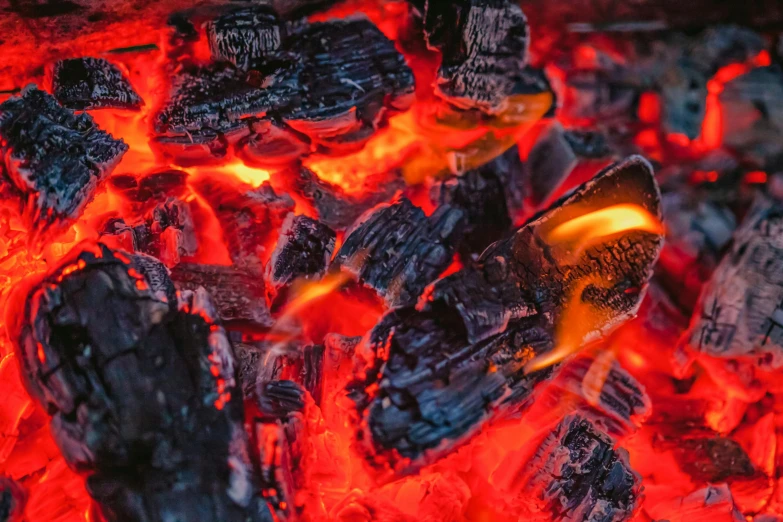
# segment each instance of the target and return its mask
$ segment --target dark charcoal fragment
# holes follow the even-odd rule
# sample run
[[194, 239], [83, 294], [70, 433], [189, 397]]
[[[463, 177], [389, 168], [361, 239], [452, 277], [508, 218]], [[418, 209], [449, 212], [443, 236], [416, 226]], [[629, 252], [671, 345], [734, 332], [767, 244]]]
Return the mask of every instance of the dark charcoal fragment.
[[18, 522], [22, 520], [23, 513], [27, 498], [27, 494], [20, 484], [10, 478], [4, 476], [0, 476], [0, 522]]
[[251, 134], [237, 142], [238, 155], [249, 163], [264, 168], [278, 169], [290, 165], [309, 153], [310, 149], [309, 141], [305, 137], [282, 125], [270, 120], [259, 120], [251, 124]]
[[298, 278], [318, 279], [324, 274], [332, 255], [336, 238], [335, 232], [328, 227], [311, 218], [291, 213], [286, 218], [282, 225], [276, 246], [265, 269], [265, 277], [266, 287], [272, 299], [279, 293], [282, 288], [288, 285]]
[[9, 196], [3, 202], [14, 205], [22, 214], [33, 235], [51, 227], [61, 228], [80, 216], [84, 208], [92, 199], [98, 187], [118, 163], [128, 148], [125, 143], [98, 129], [92, 117], [87, 114], [76, 115], [72, 112], [59, 106], [53, 97], [32, 86], [27, 86], [19, 96], [13, 97], [0, 104], [0, 150], [5, 161], [0, 166], [0, 194]]
[[261, 458], [259, 463], [260, 469], [260, 479], [266, 499], [275, 510], [278, 520], [285, 521], [290, 520], [298, 507], [295, 503], [297, 490], [303, 487], [304, 474], [301, 465], [301, 449], [304, 426], [300, 413], [293, 413], [281, 419], [260, 419], [255, 422], [255, 439]]
[[257, 486], [248, 455], [248, 445], [243, 426], [243, 403], [234, 372], [234, 355], [223, 329], [214, 322], [216, 317], [205, 291], [183, 292], [177, 302], [162, 300], [148, 288], [150, 283], [120, 255], [101, 245], [86, 244], [30, 291], [20, 313], [14, 333], [26, 388], [52, 417], [51, 428], [55, 440], [69, 466], [88, 474], [87, 487], [108, 521], [217, 520], [243, 522], [272, 520], [265, 502], [253, 495]]
[[298, 383], [288, 380], [277, 380], [266, 383], [258, 389], [258, 396], [259, 406], [262, 412], [271, 416], [284, 418], [290, 413], [304, 410], [305, 403], [305, 391]]
[[263, 5], [258, 5], [239, 9], [224, 14], [207, 24], [207, 32], [209, 45], [213, 60], [218, 61], [228, 61], [242, 69], [247, 69], [254, 61], [271, 55], [280, 49], [283, 41], [293, 28], [291, 24], [280, 19], [272, 9]]
[[260, 364], [255, 368], [256, 386], [253, 395], [259, 398], [262, 410], [265, 411], [265, 397], [270, 386], [275, 387], [280, 382], [290, 382], [300, 388], [302, 396], [305, 391], [309, 393], [317, 405], [320, 405], [323, 389], [325, 357], [326, 349], [321, 345], [310, 345], [304, 346], [294, 342], [287, 344], [283, 343], [279, 344], [264, 343], [256, 347], [259, 353]]
[[458, 108], [467, 109], [477, 108], [486, 113], [495, 114], [506, 108], [510, 96], [518, 93], [518, 87], [527, 83], [524, 72], [528, 57], [529, 33], [526, 19], [520, 7], [510, 0], [455, 0], [441, 1], [427, 0], [423, 8], [423, 16], [426, 39], [430, 47], [441, 51], [443, 59], [438, 75], [437, 93]]
[[232, 184], [218, 177], [204, 177], [193, 183], [194, 189], [203, 197], [212, 208], [220, 222], [230, 255], [235, 265], [259, 275], [263, 273], [263, 263], [269, 259], [277, 233], [288, 213], [294, 210], [294, 201], [286, 194], [278, 195], [267, 181], [255, 189], [247, 185]]
[[503, 173], [497, 170], [500, 165], [500, 161], [493, 161], [479, 168], [451, 178], [433, 187], [432, 198], [437, 206], [448, 205], [462, 211], [464, 216], [464, 238], [458, 250], [464, 255], [479, 254], [488, 246], [501, 238], [510, 230], [512, 223], [507, 204], [506, 188]]
[[631, 468], [628, 453], [623, 449], [613, 449], [614, 441], [585, 418], [576, 415], [565, 418], [540, 444], [530, 457], [521, 461], [510, 459], [497, 476], [500, 493], [511, 496], [510, 503], [517, 509], [516, 513], [523, 519], [535, 522], [552, 521], [623, 522], [631, 519], [641, 500], [641, 476]]
[[200, 287], [204, 288], [212, 298], [221, 320], [227, 323], [227, 329], [235, 328], [232, 323], [247, 324], [263, 328], [272, 326], [273, 322], [267, 306], [263, 279], [234, 267], [215, 265], [206, 265], [186, 263], [180, 263], [172, 269], [171, 277], [179, 290], [195, 290]]
[[172, 169], [167, 169], [146, 174], [138, 178], [128, 174], [115, 175], [109, 178], [109, 184], [112, 189], [130, 201], [136, 203], [145, 203], [151, 200], [164, 200], [170, 197], [180, 197], [184, 195], [187, 189], [186, 181], [188, 176], [188, 172]]
[[144, 103], [125, 76], [117, 66], [102, 58], [86, 58], [81, 58], [61, 60], [54, 64], [52, 91], [54, 96], [62, 106], [76, 110], [107, 108], [114, 108], [138, 110]]
[[565, 131], [564, 137], [575, 154], [580, 158], [593, 159], [605, 158], [611, 154], [611, 150], [605, 136], [598, 131], [569, 129]]
[[451, 263], [456, 247], [460, 242], [464, 218], [461, 210], [446, 205], [439, 208], [428, 218], [421, 209], [415, 206], [405, 197], [396, 203], [379, 205], [362, 216], [347, 234], [341, 248], [335, 257], [333, 266], [352, 272], [366, 285], [376, 290], [393, 307], [414, 304], [428, 284], [438, 277]]
[[365, 186], [358, 194], [346, 193], [340, 186], [331, 184], [322, 180], [312, 171], [303, 167], [290, 176], [289, 182], [292, 190], [310, 202], [318, 212], [319, 220], [326, 225], [338, 230], [342, 230], [349, 226], [367, 210], [389, 199], [396, 193], [405, 187], [405, 182], [397, 172], [390, 172], [376, 177], [368, 178], [365, 182]]
[[524, 164], [526, 183], [525, 192], [536, 206], [544, 204], [555, 192], [565, 180], [576, 165], [578, 158], [571, 143], [568, 139], [565, 131], [559, 122], [553, 120], [540, 135], [530, 152]]
[[[441, 456], [476, 432], [487, 420], [525, 408], [536, 385], [550, 376], [553, 367], [526, 374], [524, 367], [530, 360], [553, 349], [555, 329], [569, 300], [578, 298], [580, 304], [602, 312], [592, 325], [594, 334], [603, 333], [633, 316], [641, 302], [663, 241], [660, 235], [639, 231], [610, 236], [578, 253], [563, 244], [546, 244], [546, 231], [583, 213], [622, 203], [640, 205], [654, 216], [660, 216], [660, 197], [650, 165], [640, 157], [634, 157], [607, 169], [507, 238], [489, 247], [475, 264], [432, 284], [416, 307], [404, 307], [387, 314], [369, 335], [365, 350], [376, 354], [375, 362], [363, 378], [351, 384], [350, 391], [367, 430], [359, 431], [371, 453], [384, 453], [393, 467], [414, 468]], [[398, 461], [396, 454], [412, 461]]]

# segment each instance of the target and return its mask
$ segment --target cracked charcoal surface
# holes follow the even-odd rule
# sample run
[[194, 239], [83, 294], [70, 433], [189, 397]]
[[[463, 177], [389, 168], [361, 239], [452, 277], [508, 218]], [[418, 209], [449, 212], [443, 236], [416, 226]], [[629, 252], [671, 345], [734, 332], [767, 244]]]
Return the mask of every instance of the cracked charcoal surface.
[[188, 263], [180, 263], [172, 269], [171, 274], [172, 279], [179, 290], [194, 290], [201, 286], [208, 292], [214, 302], [220, 319], [225, 322], [227, 328], [233, 329], [245, 323], [262, 327], [269, 327], [274, 323], [267, 305], [263, 279], [234, 267], [215, 265], [207, 265]]
[[18, 207], [34, 235], [50, 228], [61, 228], [80, 216], [85, 206], [92, 200], [97, 189], [117, 164], [128, 148], [125, 143], [100, 130], [88, 114], [76, 114], [60, 106], [53, 97], [29, 85], [20, 94], [0, 104], [0, 151], [5, 159], [4, 164], [0, 165], [0, 194], [7, 195], [6, 203], [18, 202]]
[[443, 53], [443, 61], [438, 73], [436, 93], [457, 107], [464, 109], [477, 108], [486, 113], [493, 114], [500, 112], [506, 107], [509, 97], [529, 82], [524, 72], [528, 56], [529, 32], [526, 18], [518, 5], [508, 0], [457, 0], [441, 1], [427, 0], [423, 8], [423, 16], [425, 35], [429, 46]]
[[280, 49], [282, 42], [293, 28], [290, 24], [280, 19], [273, 10], [266, 6], [261, 5], [238, 9], [222, 15], [207, 24], [207, 32], [209, 45], [213, 60], [219, 61], [225, 60], [242, 69], [247, 69], [252, 62], [272, 54]]
[[396, 203], [380, 205], [364, 214], [347, 234], [333, 262], [333, 266], [349, 271], [357, 275], [362, 283], [376, 290], [393, 307], [414, 304], [428, 284], [447, 268], [461, 239], [463, 223], [463, 211], [446, 205], [439, 208], [429, 217], [405, 197]]
[[[523, 364], [553, 348], [554, 329], [571, 292], [580, 287], [580, 302], [605, 312], [595, 329], [604, 332], [633, 316], [638, 308], [662, 244], [662, 236], [635, 231], [610, 238], [575, 257], [563, 245], [548, 246], [541, 237], [542, 230], [592, 210], [620, 203], [635, 203], [660, 217], [660, 196], [648, 163], [636, 156], [607, 169], [509, 237], [487, 248], [476, 264], [433, 283], [417, 307], [404, 307], [387, 314], [369, 335], [367, 349], [376, 354], [375, 365], [368, 370], [366, 377], [352, 383], [348, 389], [367, 428], [358, 433], [369, 453], [384, 453], [394, 468], [413, 469], [446, 453], [466, 440], [491, 417], [524, 408], [536, 385], [550, 376], [552, 368], [524, 375]], [[590, 278], [598, 273], [613, 286], [596, 287]], [[398, 461], [391, 450], [412, 462]]]
[[182, 293], [178, 302], [162, 299], [147, 288], [146, 280], [118, 255], [102, 245], [89, 244], [56, 269], [28, 294], [15, 335], [25, 384], [31, 395], [52, 415], [51, 430], [57, 444], [70, 467], [88, 474], [87, 488], [109, 521], [161, 522], [175, 518], [180, 520], [271, 521], [266, 503], [252, 494], [255, 486], [243, 424], [242, 396], [235, 379], [233, 352], [223, 330], [212, 322], [215, 314], [204, 291]]
[[55, 63], [53, 71], [53, 94], [60, 104], [70, 109], [77, 110], [108, 108], [130, 109], [139, 110], [144, 103], [140, 96], [136, 93], [129, 81], [117, 66], [102, 58], [93, 58], [86, 57], [80, 58], [61, 60]]
[[282, 225], [276, 246], [265, 269], [265, 280], [267, 288], [272, 296], [276, 296], [282, 288], [288, 285], [298, 278], [319, 279], [324, 273], [331, 258], [336, 239], [336, 233], [325, 225], [309, 217], [291, 213], [286, 218]]
[[641, 476], [631, 468], [627, 451], [623, 449], [613, 449], [614, 441], [588, 420], [577, 415], [573, 415], [563, 420], [541, 444], [531, 459], [518, 468], [503, 470], [508, 475], [515, 474], [512, 489], [515, 504], [524, 518], [537, 522], [553, 520], [557, 522], [623, 522], [631, 519], [640, 502], [641, 488]]

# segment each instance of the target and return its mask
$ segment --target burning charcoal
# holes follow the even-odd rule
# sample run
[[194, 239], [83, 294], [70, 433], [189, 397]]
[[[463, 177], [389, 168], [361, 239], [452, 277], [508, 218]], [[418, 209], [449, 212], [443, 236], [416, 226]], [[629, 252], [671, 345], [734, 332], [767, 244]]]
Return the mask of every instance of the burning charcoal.
[[312, 203], [318, 212], [319, 220], [327, 226], [337, 229], [344, 229], [353, 223], [362, 213], [378, 204], [388, 200], [397, 192], [405, 187], [405, 181], [396, 173], [388, 173], [373, 179], [366, 180], [367, 186], [357, 195], [346, 193], [340, 186], [331, 184], [320, 179], [317, 175], [307, 168], [301, 168], [296, 175], [292, 176], [292, 188], [303, 197]]
[[[305, 392], [309, 393], [316, 405], [320, 405], [323, 392], [323, 388], [325, 357], [325, 347], [321, 345], [301, 346], [294, 341], [286, 345], [277, 344], [273, 345], [267, 344], [260, 347], [261, 355], [261, 363], [256, 370], [256, 389], [253, 394], [259, 398], [262, 411], [272, 413], [268, 406], [276, 403], [274, 390], [283, 382], [290, 382], [289, 387], [295, 385], [300, 391], [301, 399]], [[271, 388], [272, 395], [267, 397]]]
[[302, 479], [302, 472], [299, 462], [301, 458], [297, 439], [302, 436], [303, 427], [301, 420], [292, 415], [288, 419], [280, 420], [276, 419], [257, 421], [255, 425], [255, 433], [260, 456], [260, 478], [267, 500], [274, 508], [280, 520], [287, 521], [297, 507], [294, 502], [297, 489]]
[[188, 174], [183, 171], [171, 169], [153, 172], [139, 178], [126, 174], [109, 177], [109, 183], [113, 190], [121, 194], [130, 201], [137, 203], [144, 203], [150, 200], [164, 200], [170, 197], [180, 197], [185, 194], [187, 187], [186, 182]]
[[292, 381], [286, 380], [277, 380], [266, 383], [258, 389], [258, 393], [260, 409], [264, 413], [274, 416], [283, 418], [291, 412], [302, 411], [304, 407], [305, 390], [298, 384]]
[[[727, 83], [719, 96], [724, 118], [735, 123], [724, 128], [723, 141], [731, 147], [746, 148], [758, 144], [765, 148], [772, 146], [763, 142], [772, 140], [778, 143], [783, 135], [783, 72], [778, 64], [768, 67], [755, 68]], [[780, 146], [774, 146], [773, 151], [779, 154], [781, 150]]]
[[177, 302], [176, 288], [169, 276], [169, 272], [166, 266], [154, 257], [142, 254], [135, 254], [130, 257], [131, 263], [137, 272], [141, 274], [147, 282], [151, 291], [161, 300], [166, 300], [171, 303]]
[[242, 69], [247, 69], [252, 62], [261, 58], [269, 56], [279, 49], [283, 40], [290, 29], [288, 24], [280, 20], [270, 8], [262, 5], [243, 8], [224, 14], [207, 24], [207, 32], [209, 45], [213, 60], [220, 61], [228, 61]]
[[258, 371], [264, 352], [263, 348], [256, 343], [244, 343], [240, 341], [234, 341], [233, 344], [237, 362], [237, 377], [242, 386], [243, 395], [246, 399], [255, 398]]
[[565, 418], [540, 444], [528, 458], [521, 461], [506, 460], [507, 465], [500, 468], [494, 477], [501, 492], [511, 497], [510, 503], [515, 509], [515, 516], [534, 522], [598, 521], [607, 522], [622, 522], [630, 520], [641, 502], [641, 476], [631, 468], [628, 453], [622, 449], [615, 449], [613, 440], [585, 418], [576, 415]]
[[440, 2], [429, 0], [424, 3], [423, 14], [425, 33], [428, 45], [442, 53], [443, 59], [438, 75], [437, 93], [450, 103], [461, 109], [477, 108], [488, 114], [495, 114], [507, 108], [509, 97], [516, 93], [517, 84], [527, 63], [529, 39], [527, 21], [521, 9], [516, 3], [506, 0], [500, 0], [488, 2], [481, 0], [452, 0]]
[[396, 111], [404, 111], [412, 104], [414, 91], [414, 77], [404, 58], [376, 26], [364, 19], [336, 20], [325, 23], [313, 23], [286, 42], [284, 49], [296, 66], [282, 71], [276, 84], [296, 86], [299, 95], [284, 109], [276, 109], [283, 121], [295, 130], [307, 136], [316, 144], [339, 150], [357, 150], [388, 117]]
[[697, 138], [700, 134], [706, 110], [707, 86], [707, 77], [692, 63], [685, 61], [680, 61], [672, 66], [664, 75], [662, 79], [663, 113], [664, 128], [669, 132], [683, 134], [691, 139]]
[[660, 220], [660, 196], [649, 164], [637, 156], [610, 167], [506, 239], [489, 246], [474, 265], [433, 283], [416, 307], [403, 307], [386, 315], [367, 338], [363, 351], [376, 354], [374, 364], [362, 379], [349, 386], [365, 428], [358, 433], [371, 453], [384, 453], [393, 467], [414, 468], [441, 456], [476, 432], [486, 420], [525, 408], [537, 384], [551, 375], [553, 367], [537, 366], [525, 369], [535, 358], [552, 352], [556, 328], [574, 305], [596, 309], [595, 321], [584, 335], [595, 336], [632, 317], [638, 309], [663, 241], [660, 233], [633, 229], [600, 238], [599, 242], [579, 248], [547, 243], [548, 231], [585, 214], [621, 204], [635, 204]]
[[102, 58], [86, 58], [81, 58], [61, 60], [55, 63], [53, 73], [53, 95], [61, 105], [69, 109], [78, 110], [109, 108], [129, 109], [138, 110], [143, 105], [143, 101], [117, 66]]
[[30, 231], [41, 232], [50, 227], [61, 228], [78, 217], [93, 197], [98, 187], [118, 163], [128, 148], [125, 143], [100, 130], [88, 114], [77, 115], [59, 106], [53, 97], [29, 85], [19, 96], [10, 98], [0, 105], [0, 146], [5, 162], [0, 169], [0, 194], [9, 194], [7, 202], [18, 201]]
[[734, 502], [731, 491], [726, 483], [717, 485], [709, 485], [686, 496], [673, 499], [671, 501], [658, 503], [646, 509], [653, 516], [660, 520], [669, 520], [673, 522], [746, 522], [745, 518]]
[[689, 346], [697, 353], [706, 356], [705, 363], [711, 359], [737, 360], [761, 369], [774, 370], [783, 366], [783, 311], [783, 289], [779, 267], [783, 258], [783, 204], [760, 195], [753, 208], [735, 234], [731, 250], [723, 259], [702, 291], [699, 304], [692, 319], [690, 332], [687, 337]]
[[310, 346], [305, 347], [303, 356], [302, 375], [302, 379], [305, 390], [311, 395], [316, 405], [320, 405], [323, 393], [324, 379], [325, 355], [325, 347], [320, 345]]
[[568, 363], [563, 365], [558, 375], [552, 382], [561, 395], [563, 390], [582, 398], [586, 402], [580, 414], [588, 418], [598, 427], [612, 436], [620, 437], [632, 434], [651, 413], [652, 403], [643, 386], [618, 363], [613, 360], [607, 363], [600, 357], [578, 357]]
[[246, 323], [263, 328], [271, 327], [273, 323], [267, 304], [263, 279], [234, 267], [180, 263], [172, 269], [171, 277], [179, 290], [195, 290], [202, 286], [208, 292], [215, 304], [219, 316], [221, 320], [228, 323], [228, 327], [232, 329], [232, 323], [242, 324]]
[[563, 136], [570, 146], [574, 154], [581, 158], [592, 159], [598, 159], [607, 157], [611, 154], [611, 150], [604, 135], [600, 132], [588, 130], [576, 130], [570, 129], [565, 131]]
[[333, 230], [315, 220], [305, 216], [297, 216], [291, 213], [286, 218], [282, 226], [277, 244], [265, 269], [265, 275], [266, 287], [273, 299], [280, 291], [284, 287], [301, 277], [308, 279], [318, 279], [323, 275], [330, 260], [335, 243], [336, 236]]
[[565, 180], [576, 165], [578, 159], [570, 140], [566, 138], [566, 133], [559, 122], [553, 121], [542, 133], [531, 150], [524, 165], [528, 187], [526, 191], [536, 206], [543, 204], [559, 187]]
[[460, 176], [455, 176], [433, 187], [432, 195], [433, 202], [440, 206], [445, 205], [461, 210], [464, 217], [464, 238], [459, 250], [464, 254], [480, 253], [492, 243], [500, 239], [510, 230], [512, 222], [507, 205], [506, 188], [503, 173], [497, 170], [502, 167], [502, 159], [488, 163], [477, 169], [471, 170]]
[[302, 157], [308, 155], [311, 146], [306, 138], [286, 127], [270, 120], [260, 120], [252, 123], [251, 127], [252, 133], [237, 144], [238, 154], [249, 163], [265, 168], [279, 169], [294, 163]]
[[405, 197], [396, 203], [380, 205], [364, 214], [346, 235], [342, 246], [332, 265], [357, 275], [361, 282], [377, 291], [393, 307], [414, 304], [426, 286], [448, 267], [451, 262], [456, 246], [460, 240], [463, 218], [462, 211], [445, 205], [428, 218], [421, 209], [415, 206]]
[[29, 292], [14, 333], [27, 391], [50, 413], [52, 435], [70, 467], [89, 474], [87, 488], [109, 522], [181, 520], [268, 521], [270, 516], [266, 503], [252, 494], [256, 489], [243, 422], [243, 404], [234, 373], [234, 356], [223, 329], [213, 322], [215, 315], [205, 291], [183, 292], [178, 302], [163, 301], [149, 289], [149, 282], [118, 254], [101, 245], [86, 244]]
[[294, 201], [286, 194], [278, 195], [267, 181], [255, 189], [246, 185], [241, 186], [229, 184], [225, 180], [215, 177], [203, 177], [195, 182], [193, 186], [200, 196], [204, 198], [212, 208], [221, 224], [232, 260], [239, 267], [260, 275], [263, 271], [263, 261], [269, 259], [269, 253], [278, 231], [288, 213], [294, 210]]
[[4, 476], [0, 476], [0, 521], [5, 522], [21, 522], [27, 497], [26, 493], [22, 486], [12, 479]]

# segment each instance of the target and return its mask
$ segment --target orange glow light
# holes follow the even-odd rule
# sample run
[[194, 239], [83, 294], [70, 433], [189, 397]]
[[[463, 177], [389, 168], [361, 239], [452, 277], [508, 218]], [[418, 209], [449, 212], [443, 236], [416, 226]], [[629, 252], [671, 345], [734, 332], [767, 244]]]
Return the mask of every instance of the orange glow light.
[[557, 226], [546, 234], [544, 238], [549, 244], [564, 243], [578, 243], [580, 249], [585, 248], [596, 239], [632, 230], [644, 231], [657, 234], [663, 233], [663, 227], [659, 220], [643, 208], [633, 204], [619, 204], [580, 216]]

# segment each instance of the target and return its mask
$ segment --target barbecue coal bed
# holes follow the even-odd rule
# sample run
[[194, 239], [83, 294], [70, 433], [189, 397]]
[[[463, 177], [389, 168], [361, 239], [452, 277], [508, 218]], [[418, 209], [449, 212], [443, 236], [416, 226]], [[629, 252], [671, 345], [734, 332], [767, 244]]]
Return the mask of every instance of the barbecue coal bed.
[[0, 20], [0, 522], [783, 522], [783, 223], [783, 7], [775, 0], [753, 2], [430, 0], [104, 1], [16, 0], [3, 7]]

